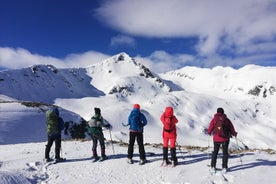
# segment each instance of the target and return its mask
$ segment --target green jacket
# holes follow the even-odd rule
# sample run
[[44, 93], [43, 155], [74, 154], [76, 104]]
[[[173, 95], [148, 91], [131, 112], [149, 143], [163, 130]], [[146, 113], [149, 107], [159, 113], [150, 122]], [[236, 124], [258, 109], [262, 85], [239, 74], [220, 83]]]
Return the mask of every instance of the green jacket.
[[103, 117], [101, 115], [97, 114], [95, 114], [88, 122], [88, 133], [91, 135], [97, 133], [102, 133], [102, 128], [104, 124], [103, 123]]

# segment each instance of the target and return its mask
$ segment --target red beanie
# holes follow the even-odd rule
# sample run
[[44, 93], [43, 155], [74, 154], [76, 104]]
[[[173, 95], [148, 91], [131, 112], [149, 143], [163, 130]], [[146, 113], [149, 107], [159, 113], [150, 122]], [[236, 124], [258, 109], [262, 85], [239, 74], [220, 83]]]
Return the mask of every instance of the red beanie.
[[140, 109], [140, 105], [138, 104], [134, 104], [133, 108]]

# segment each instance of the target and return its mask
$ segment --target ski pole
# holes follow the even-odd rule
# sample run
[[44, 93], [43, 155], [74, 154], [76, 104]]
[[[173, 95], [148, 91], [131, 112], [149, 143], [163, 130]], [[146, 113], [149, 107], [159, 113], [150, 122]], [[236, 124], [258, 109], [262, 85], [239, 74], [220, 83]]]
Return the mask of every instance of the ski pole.
[[209, 135], [208, 140], [208, 151], [210, 158], [211, 156], [210, 143], [211, 135]]
[[[243, 165], [241, 157], [240, 150], [238, 153], [240, 160], [242, 167]], [[237, 146], [238, 146], [238, 149], [241, 149], [238, 143], [237, 137], [235, 137]]]
[[111, 130], [109, 128], [109, 131], [111, 142], [113, 153], [114, 155], [115, 153], [112, 137]]
[[184, 156], [182, 152], [181, 147], [178, 143], [177, 141], [176, 144], [177, 148], [178, 146], [179, 152], [182, 156], [182, 159], [184, 159]]

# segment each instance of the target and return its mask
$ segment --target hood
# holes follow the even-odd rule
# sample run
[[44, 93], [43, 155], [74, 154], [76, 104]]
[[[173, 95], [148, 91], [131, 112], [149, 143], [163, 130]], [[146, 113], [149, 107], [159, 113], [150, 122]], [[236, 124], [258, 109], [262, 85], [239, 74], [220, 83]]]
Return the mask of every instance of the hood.
[[169, 107], [166, 107], [164, 114], [165, 114], [165, 117], [169, 117], [173, 116], [174, 112], [173, 113], [173, 108], [171, 106], [167, 106]]

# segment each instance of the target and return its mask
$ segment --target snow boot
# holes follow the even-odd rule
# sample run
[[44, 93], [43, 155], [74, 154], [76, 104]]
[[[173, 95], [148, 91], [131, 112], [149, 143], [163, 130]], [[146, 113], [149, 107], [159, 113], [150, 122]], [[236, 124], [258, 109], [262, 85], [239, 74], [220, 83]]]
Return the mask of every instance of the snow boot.
[[67, 160], [64, 158], [58, 157], [60, 158], [55, 158], [55, 162], [63, 162]]
[[171, 150], [171, 155], [172, 165], [173, 167], [177, 165], [178, 164], [176, 154], [176, 148], [171, 148], [170, 152]]
[[216, 168], [215, 167], [211, 167], [210, 170], [210, 172], [212, 175], [216, 173]]
[[128, 158], [127, 161], [127, 163], [132, 164], [133, 164], [133, 160], [130, 158]]
[[139, 163], [139, 165], [144, 165], [146, 163], [146, 159], [141, 159]]
[[163, 161], [161, 165], [162, 166], [166, 166], [170, 164], [169, 160], [168, 159], [168, 147], [163, 147]]

